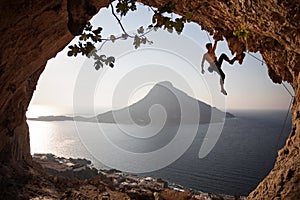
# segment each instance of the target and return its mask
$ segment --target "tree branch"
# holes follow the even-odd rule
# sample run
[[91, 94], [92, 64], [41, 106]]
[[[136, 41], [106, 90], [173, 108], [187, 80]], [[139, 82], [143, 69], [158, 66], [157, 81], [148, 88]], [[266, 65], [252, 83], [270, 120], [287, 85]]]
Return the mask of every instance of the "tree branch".
[[128, 35], [128, 37], [134, 38], [133, 37], [135, 36], [132, 36], [127, 33], [121, 22], [121, 21], [117, 16], [114, 11], [114, 9], [112, 3], [110, 3], [112, 13], [114, 17], [115, 17], [119, 24], [121, 28], [124, 33], [124, 34]]

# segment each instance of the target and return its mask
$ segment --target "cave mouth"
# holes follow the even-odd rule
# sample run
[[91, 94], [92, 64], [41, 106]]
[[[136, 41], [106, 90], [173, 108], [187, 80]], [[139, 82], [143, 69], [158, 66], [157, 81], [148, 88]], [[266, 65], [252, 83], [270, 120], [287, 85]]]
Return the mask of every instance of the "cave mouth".
[[[101, 1], [79, 1], [73, 2], [73, 1], [26, 3], [22, 1], [14, 1], [14, 5], [4, 1], [1, 16], [1, 47], [6, 51], [1, 51], [0, 68], [1, 96], [6, 98], [0, 98], [0, 130], [1, 140], [0, 144], [1, 178], [1, 184], [11, 189], [11, 185], [25, 184], [23, 170], [16, 170], [6, 166], [11, 164], [32, 165], [31, 161], [28, 126], [27, 126], [25, 114], [41, 73], [43, 72], [46, 62], [64, 48], [74, 37], [68, 29], [68, 25], [75, 22], [84, 25], [94, 11], [107, 6], [109, 2]], [[263, 1], [253, 2], [249, 1], [245, 2], [211, 1], [207, 2], [197, 1], [183, 1], [175, 9], [176, 13], [183, 14], [188, 10], [196, 11], [192, 20], [216, 36], [225, 36], [231, 52], [240, 53], [246, 50], [253, 52], [260, 51], [267, 64], [269, 77], [276, 83], [286, 81], [291, 84], [295, 92], [292, 117], [293, 126], [285, 147], [278, 152], [278, 157], [273, 169], [251, 194], [249, 198], [264, 199], [280, 198], [295, 199], [299, 196], [299, 179], [299, 129], [299, 111], [298, 99], [299, 71], [297, 67], [299, 63], [299, 15], [297, 15], [300, 5], [292, 1], [288, 3], [284, 1], [270, 2]], [[250, 31], [254, 33], [247, 42], [238, 39], [231, 34], [234, 28], [239, 33]], [[144, 2], [156, 7], [162, 6], [163, 1]], [[17, 189], [22, 187], [14, 187], [12, 194], [17, 194]], [[16, 176], [18, 181], [13, 182], [11, 175]], [[274, 98], [270, 103], [276, 102]]]
[[[226, 85], [229, 89], [230, 95], [227, 103], [229, 107], [223, 105], [222, 110], [226, 110], [236, 115], [239, 122], [232, 120], [225, 123], [224, 131], [221, 135], [217, 147], [205, 159], [200, 159], [195, 156], [196, 162], [183, 169], [184, 163], [192, 163], [185, 155], [180, 159], [166, 168], [153, 173], [147, 173], [142, 175], [156, 176], [167, 179], [171, 182], [178, 182], [182, 185], [204, 191], [231, 194], [248, 195], [269, 172], [273, 168], [277, 155], [277, 150], [283, 147], [284, 143], [291, 129], [290, 122], [283, 131], [283, 136], [280, 132], [286, 113], [290, 97], [280, 85], [273, 84], [269, 78], [265, 67], [261, 67], [261, 62], [255, 59], [261, 59], [260, 54], [248, 54], [242, 66], [236, 65], [232, 67], [225, 64], [224, 70], [228, 78]], [[81, 68], [94, 66], [85, 66], [86, 61], [78, 59], [70, 59], [66, 57], [68, 49], [67, 46], [61, 53], [49, 61], [40, 79], [27, 113], [27, 118], [50, 115], [74, 115], [74, 111], [72, 105], [74, 83]], [[31, 143], [31, 153], [52, 153], [58, 156], [88, 158], [99, 168], [107, 168], [104, 164], [92, 155], [89, 148], [82, 143], [74, 126], [68, 122], [41, 122], [28, 120]], [[194, 46], [200, 58], [205, 51], [204, 46], [211, 38], [195, 24], [187, 25], [186, 33], [195, 43], [200, 42]], [[174, 168], [185, 172], [189, 176], [188, 171], [200, 174], [207, 173], [208, 179], [212, 187], [197, 187], [201, 177], [189, 183], [187, 179], [173, 178], [170, 172]], [[185, 42], [178, 37], [164, 32], [158, 32], [150, 36], [155, 37], [154, 43], [158, 43], [157, 49], [162, 49], [160, 36], [163, 40], [167, 38], [173, 41], [175, 38], [180, 44]], [[226, 174], [232, 174], [245, 168], [245, 165], [249, 167], [250, 174], [240, 174], [230, 177], [233, 183], [219, 188], [215, 191], [213, 190], [220, 181], [230, 181], [224, 178]], [[204, 76], [206, 80], [206, 85], [210, 85], [210, 89], [219, 94], [219, 88], [217, 74], [212, 75], [207, 72]], [[231, 53], [224, 42], [220, 42], [217, 54], [220, 55], [222, 51], [231, 56]], [[145, 94], [151, 87], [140, 93], [144, 93], [137, 96], [135, 102], [146, 95]], [[227, 166], [226, 171], [216, 167], [208, 171], [209, 166]], [[118, 49], [123, 44], [113, 44], [114, 47], [108, 45], [108, 51], [114, 48]], [[75, 114], [92, 116], [96, 111], [87, 114], [83, 108], [81, 113]], [[97, 111], [96, 114], [110, 110], [106, 107]], [[200, 60], [194, 61], [193, 67], [199, 67]], [[199, 148], [201, 144], [197, 143], [189, 149]], [[247, 179], [249, 183], [242, 186], [239, 182], [246, 182]], [[194, 170], [201, 165], [201, 171]], [[232, 142], [234, 137], [238, 138], [236, 142]], [[200, 142], [203, 136], [199, 132]], [[118, 65], [116, 65], [113, 70], [118, 70]], [[251, 77], [256, 77], [255, 84]], [[237, 82], [244, 84], [241, 88]], [[100, 73], [94, 69], [92, 73]], [[271, 100], [275, 98], [279, 100], [276, 102]], [[91, 20], [97, 21], [97, 16]], [[245, 95], [249, 97], [243, 101]], [[209, 98], [206, 102], [213, 102]], [[130, 43], [129, 48], [134, 49]], [[231, 129], [236, 130], [230, 134]], [[60, 68], [63, 63], [64, 69]], [[289, 123], [292, 117], [289, 116]], [[44, 133], [42, 138], [40, 133]], [[224, 100], [221, 95], [220, 99]], [[56, 73], [60, 70], [60, 74]]]

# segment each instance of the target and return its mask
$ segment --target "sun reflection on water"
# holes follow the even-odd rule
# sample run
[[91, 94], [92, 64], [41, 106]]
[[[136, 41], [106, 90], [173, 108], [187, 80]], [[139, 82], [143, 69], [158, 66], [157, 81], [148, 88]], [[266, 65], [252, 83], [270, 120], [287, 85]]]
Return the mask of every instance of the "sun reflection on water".
[[47, 122], [40, 123], [42, 122], [28, 120], [27, 122], [29, 126], [30, 136], [30, 140], [31, 154], [38, 153], [49, 153], [53, 151], [53, 147], [49, 144], [51, 144], [51, 139], [53, 136], [52, 126], [51, 123]]
[[43, 105], [30, 104], [26, 113], [26, 116], [29, 118], [35, 118], [40, 116], [53, 115], [57, 115], [63, 113], [63, 110], [58, 108], [49, 106]]

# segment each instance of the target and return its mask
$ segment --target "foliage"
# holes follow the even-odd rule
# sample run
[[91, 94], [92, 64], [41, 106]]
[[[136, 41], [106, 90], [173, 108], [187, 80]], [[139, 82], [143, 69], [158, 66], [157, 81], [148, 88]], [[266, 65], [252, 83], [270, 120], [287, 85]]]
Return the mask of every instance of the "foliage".
[[[116, 7], [116, 12], [122, 17], [126, 15], [129, 11], [135, 11], [137, 8], [136, 4], [136, 0], [119, 0], [115, 7], [110, 3], [112, 15], [116, 18], [123, 32], [121, 36], [110, 35], [110, 38], [103, 39], [101, 35], [102, 28], [100, 27], [93, 29], [92, 25], [88, 22], [83, 31], [83, 32], [79, 38], [78, 44], [70, 45], [69, 47], [68, 56], [77, 56], [78, 53], [89, 58], [92, 57], [95, 61], [94, 66], [97, 71], [105, 65], [112, 67], [114, 67], [115, 60], [114, 56], [98, 55], [98, 53], [101, 49], [105, 43], [109, 41], [114, 43], [115, 41], [120, 39], [125, 40], [129, 38], [133, 40], [133, 46], [137, 49], [143, 44], [152, 44], [153, 42], [147, 39], [146, 35], [153, 30], [155, 31], [160, 28], [165, 29], [171, 33], [175, 30], [179, 34], [181, 33], [184, 27], [184, 23], [190, 22], [192, 17], [191, 13], [185, 13], [185, 15], [181, 17], [173, 19], [172, 14], [175, 8], [175, 4], [170, 1], [164, 5], [157, 9], [150, 7], [153, 12], [152, 23], [146, 29], [142, 26], [138, 28], [134, 34], [128, 34], [122, 24], [121, 21], [114, 11]], [[102, 43], [98, 51], [95, 46], [98, 43]]]
[[79, 39], [78, 45], [76, 44], [69, 46], [68, 56], [74, 56], [76, 57], [80, 52], [83, 56], [87, 56], [88, 58], [93, 57], [95, 61], [94, 65], [96, 70], [98, 70], [103, 67], [103, 63], [111, 67], [114, 67], [115, 58], [111, 56], [109, 57], [104, 56], [106, 55], [97, 55], [95, 46], [94, 44], [98, 42], [102, 42], [101, 35], [102, 28], [98, 26], [98, 28], [93, 30], [93, 29], [92, 25], [88, 22], [85, 27]]
[[246, 41], [247, 41], [247, 40], [253, 33], [252, 31], [243, 24], [242, 24], [239, 30], [234, 31], [233, 34], [234, 36], [239, 37], [240, 37]]
[[234, 17], [236, 16], [236, 10], [235, 6], [232, 6], [231, 11], [231, 16]]
[[153, 24], [149, 26], [151, 27], [168, 29], [167, 30], [171, 33], [172, 33], [174, 29], [179, 34], [181, 33], [184, 27], [184, 23], [189, 22], [191, 21], [192, 15], [191, 13], [187, 12], [183, 17], [177, 18], [174, 20], [172, 20], [172, 18], [168, 16], [165, 16], [165, 14], [169, 14], [172, 13], [175, 8], [175, 3], [174, 5], [171, 1], [154, 11], [154, 14], [152, 18], [152, 22]]
[[128, 12], [128, 11], [132, 10], [130, 11], [135, 11], [137, 9], [136, 4], [136, 0], [119, 0], [116, 6], [117, 10], [116, 10], [118, 14], [119, 12], [121, 16], [125, 16]]
[[262, 24], [264, 23], [264, 20], [262, 14], [258, 14], [259, 18], [259, 23]]
[[91, 52], [95, 50], [94, 42], [95, 43], [100, 42], [102, 41], [100, 33], [101, 33], [102, 29], [101, 27], [96, 28], [98, 29], [92, 30], [92, 25], [88, 22], [84, 29], [84, 30], [79, 39], [78, 46], [77, 44], [69, 46], [70, 51], [68, 51], [68, 56], [74, 56], [76, 57], [78, 53], [80, 53], [85, 56], [90, 57]]

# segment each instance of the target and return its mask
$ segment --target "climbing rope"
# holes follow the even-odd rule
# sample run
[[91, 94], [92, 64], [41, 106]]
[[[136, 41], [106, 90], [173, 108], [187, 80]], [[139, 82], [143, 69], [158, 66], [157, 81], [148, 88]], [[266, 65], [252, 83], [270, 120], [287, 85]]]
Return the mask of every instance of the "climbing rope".
[[[261, 59], [256, 57], [256, 56], [253, 55], [248, 52], [246, 52], [247, 54], [259, 61], [263, 64], [267, 64], [266, 63], [265, 61]], [[281, 83], [285, 89], [293, 99], [294, 96], [286, 86], [284, 82]]]
[[[277, 151], [279, 147], [279, 142], [282, 136], [286, 126], [287, 121], [292, 104], [293, 104], [294, 96], [292, 93], [287, 87], [284, 83], [283, 81], [282, 84], [285, 89], [289, 94], [291, 97], [291, 99], [289, 105], [284, 121], [279, 135], [277, 140], [275, 148], [276, 148], [275, 150]], [[248, 52], [247, 53], [247, 54], [256, 59], [260, 61], [261, 63], [262, 61], [262, 65], [267, 63], [264, 60], [260, 59], [253, 55]]]
[[[294, 97], [294, 95], [292, 93], [287, 87], [283, 81], [281, 84], [285, 89], [291, 97], [291, 98], [288, 109], [286, 113], [284, 121], [280, 132], [276, 142], [275, 149], [276, 147], [275, 151], [277, 151], [279, 147], [279, 142], [282, 137], [283, 134], [285, 129], [288, 117], [293, 103]], [[263, 65], [267, 63], [262, 59], [258, 58], [254, 55], [250, 54], [252, 53], [246, 52], [246, 53], [257, 60], [261, 62], [262, 66]], [[210, 43], [212, 42], [208, 33], [209, 32], [206, 32], [207, 36], [208, 40], [209, 38]]]
[[247, 54], [254, 58], [262, 63], [263, 64], [261, 65], [266, 64], [264, 60], [260, 59], [253, 55], [248, 52], [246, 52]]
[[276, 147], [276, 151], [279, 147], [279, 141], [281, 138], [283, 133], [286, 126], [287, 121], [289, 114], [290, 109], [291, 111], [291, 107], [293, 103], [294, 97], [292, 97], [290, 102], [288, 110], [286, 114], [284, 122], [280, 133], [277, 140]]
[[[267, 63], [263, 60], [259, 58], [258, 58], [250, 53], [248, 52], [246, 52], [247, 54], [254, 58], [262, 63], [262, 65]], [[294, 97], [294, 96], [286, 86], [283, 81], [282, 84], [285, 89], [290, 95], [293, 99]], [[206, 32], [207, 37], [211, 44], [211, 42], [212, 42], [210, 37], [207, 31]]]
[[294, 96], [286, 86], [283, 81], [282, 84], [288, 93], [289, 93], [292, 98], [294, 97]]
[[211, 44], [212, 42], [209, 35], [207, 31], [206, 32], [207, 36], [210, 42]]

